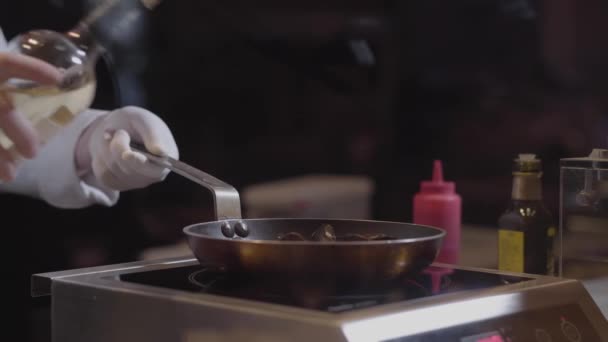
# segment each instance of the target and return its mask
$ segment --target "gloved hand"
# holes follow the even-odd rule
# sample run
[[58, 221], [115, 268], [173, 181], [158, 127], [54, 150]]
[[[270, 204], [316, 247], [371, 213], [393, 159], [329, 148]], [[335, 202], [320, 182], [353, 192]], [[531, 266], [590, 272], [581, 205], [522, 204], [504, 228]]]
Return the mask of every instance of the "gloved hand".
[[[0, 128], [15, 145], [18, 153], [25, 158], [34, 158], [37, 154], [38, 142], [36, 133], [33, 127], [24, 117], [14, 110], [9, 93], [2, 89], [1, 85], [11, 78], [20, 78], [35, 81], [43, 85], [58, 84], [61, 80], [62, 75], [59, 69], [45, 62], [29, 56], [6, 53], [1, 50], [5, 50], [6, 42], [1, 30], [0, 32]], [[0, 147], [0, 179], [3, 181], [12, 181], [15, 175], [15, 160], [5, 148]]]
[[138, 107], [128, 106], [110, 112], [93, 121], [85, 131], [77, 144], [76, 151], [76, 163], [80, 173], [92, 172], [95, 177], [103, 186], [120, 191], [142, 188], [165, 179], [170, 170], [149, 162], [143, 154], [133, 151], [129, 146], [131, 139], [143, 144], [151, 153], [163, 156], [168, 156], [178, 159], [179, 155], [178, 148], [171, 132], [163, 120], [149, 111]]

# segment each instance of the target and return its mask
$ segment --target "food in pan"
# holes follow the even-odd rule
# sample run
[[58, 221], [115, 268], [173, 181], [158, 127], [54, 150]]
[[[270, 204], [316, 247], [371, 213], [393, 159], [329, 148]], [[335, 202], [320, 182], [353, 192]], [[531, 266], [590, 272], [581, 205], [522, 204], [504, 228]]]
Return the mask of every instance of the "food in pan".
[[285, 241], [306, 241], [306, 239], [302, 234], [295, 232], [291, 232], [287, 233], [279, 234], [278, 239], [278, 240]]
[[383, 234], [346, 234], [343, 236], [339, 237], [339, 240], [344, 241], [370, 241], [389, 240], [393, 240], [397, 239], [397, 238]]
[[333, 227], [328, 224], [324, 224], [313, 232], [308, 240], [303, 234], [296, 232], [290, 232], [281, 234], [276, 238], [281, 241], [316, 241], [321, 242], [344, 241], [368, 241], [391, 240], [397, 239], [385, 234], [359, 234], [353, 233], [341, 235], [336, 235]]
[[327, 224], [324, 224], [313, 232], [312, 236], [312, 240], [315, 241], [336, 241], [337, 239], [334, 229], [331, 225]]

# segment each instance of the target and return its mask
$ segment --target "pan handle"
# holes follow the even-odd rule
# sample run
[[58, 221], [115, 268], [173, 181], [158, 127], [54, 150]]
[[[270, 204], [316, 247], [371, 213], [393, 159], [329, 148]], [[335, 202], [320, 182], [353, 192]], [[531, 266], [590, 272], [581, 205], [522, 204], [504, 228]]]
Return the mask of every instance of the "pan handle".
[[241, 209], [239, 193], [234, 187], [210, 175], [185, 163], [170, 157], [164, 156], [159, 156], [151, 153], [146, 149], [144, 145], [136, 142], [131, 142], [130, 145], [133, 150], [143, 154], [151, 161], [159, 165], [166, 167], [170, 170], [210, 190], [213, 196], [214, 202], [214, 207], [216, 220], [237, 219], [241, 219]]

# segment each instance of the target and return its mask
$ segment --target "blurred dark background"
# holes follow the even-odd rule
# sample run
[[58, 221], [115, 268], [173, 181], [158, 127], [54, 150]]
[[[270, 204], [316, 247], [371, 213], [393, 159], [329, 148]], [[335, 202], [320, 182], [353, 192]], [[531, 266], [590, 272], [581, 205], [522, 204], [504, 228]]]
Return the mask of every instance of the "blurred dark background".
[[[605, 147], [607, 132], [606, 93], [608, 66], [608, 3], [598, 0], [546, 0], [376, 1], [350, 0], [312, 1], [167, 0], [151, 13], [144, 13], [116, 40], [98, 68], [99, 85], [94, 107], [109, 109], [135, 104], [152, 110], [166, 121], [176, 137], [182, 159], [241, 189], [249, 185], [314, 172], [366, 175], [374, 179], [373, 219], [411, 221], [411, 201], [420, 181], [430, 177], [432, 159], [443, 159], [445, 176], [456, 183], [458, 192], [463, 196], [463, 222], [492, 227], [510, 199], [511, 161], [520, 153], [536, 153], [544, 162], [545, 201], [557, 218], [559, 158], [587, 155], [593, 147]], [[131, 261], [145, 248], [172, 243], [180, 239], [182, 226], [211, 219], [211, 201], [206, 191], [172, 174], [165, 182], [140, 190], [123, 193], [120, 202], [113, 208], [94, 207], [78, 210], [59, 210], [32, 199], [6, 195], [0, 197], [9, 257], [10, 290], [17, 294], [19, 318], [31, 316], [48, 306], [48, 299], [29, 298], [29, 278], [32, 273]], [[96, 1], [78, 0], [23, 0], [1, 2], [0, 26], [8, 38], [31, 28], [69, 30]], [[27, 329], [43, 341], [47, 326], [43, 323]]]

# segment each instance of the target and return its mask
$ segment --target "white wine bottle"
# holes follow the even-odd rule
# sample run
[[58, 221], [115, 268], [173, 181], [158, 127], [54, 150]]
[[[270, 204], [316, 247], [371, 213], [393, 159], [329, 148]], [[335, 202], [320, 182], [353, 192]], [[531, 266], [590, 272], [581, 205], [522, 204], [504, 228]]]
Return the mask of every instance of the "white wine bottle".
[[[44, 145], [65, 126], [72, 122], [74, 117], [89, 107], [94, 99], [96, 91], [96, 81], [93, 67], [86, 65], [87, 61], [82, 61], [82, 64], [61, 68], [66, 72], [63, 80], [58, 86], [41, 85], [30, 81], [15, 79], [8, 80], [0, 89], [9, 101], [18, 114], [27, 119], [34, 128], [38, 136], [39, 144]], [[0, 146], [9, 151], [15, 159], [21, 159], [14, 144], [4, 132], [0, 129]], [[55, 42], [54, 47], [64, 47], [63, 51], [70, 49], [77, 51], [74, 45], [67, 42]], [[40, 36], [42, 32], [28, 34], [28, 36]], [[49, 42], [48, 36], [45, 41]], [[32, 40], [39, 40], [28, 38]]]
[[[95, 98], [97, 82], [96, 83], [95, 67], [98, 59], [105, 49], [105, 43], [111, 44], [114, 35], [118, 34], [140, 15], [142, 5], [149, 10], [154, 9], [161, 0], [105, 0], [71, 30], [62, 33], [49, 30], [34, 30], [20, 34], [11, 40], [8, 45], [8, 52], [26, 55], [40, 59], [62, 70], [64, 74], [62, 82], [56, 86], [41, 85], [29, 80], [11, 78], [0, 86], [0, 94], [11, 102], [12, 107], [29, 121], [37, 132], [40, 144], [43, 145], [56, 135], [78, 115], [89, 107]], [[8, 151], [17, 159], [21, 159], [12, 140], [0, 129], [0, 146]]]

